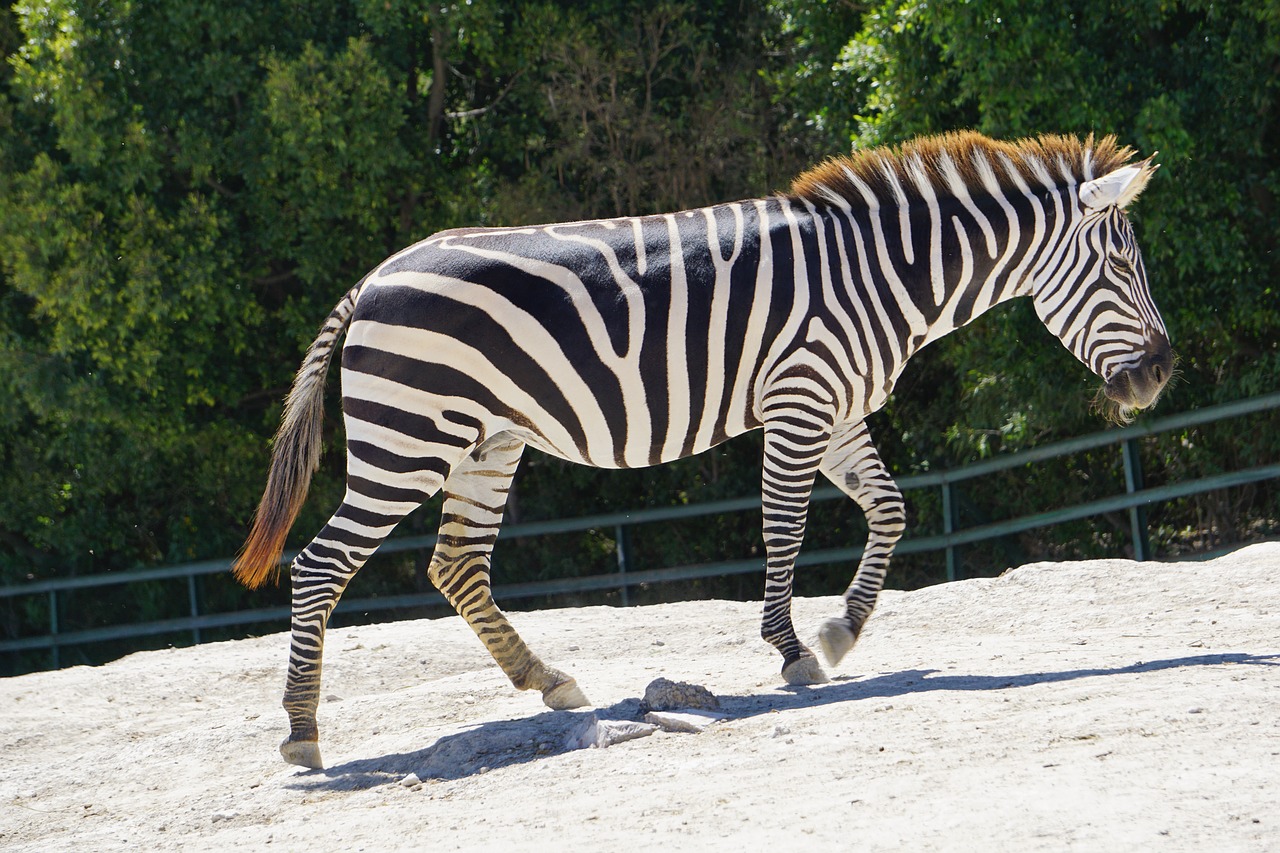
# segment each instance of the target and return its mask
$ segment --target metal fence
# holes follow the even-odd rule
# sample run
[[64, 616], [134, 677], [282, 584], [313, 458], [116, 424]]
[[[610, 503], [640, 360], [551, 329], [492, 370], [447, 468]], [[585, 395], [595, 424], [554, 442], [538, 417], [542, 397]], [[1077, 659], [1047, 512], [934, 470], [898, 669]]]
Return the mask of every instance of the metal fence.
[[[940, 490], [943, 533], [902, 539], [895, 554], [943, 551], [948, 580], [958, 579], [958, 547], [1115, 511], [1127, 511], [1135, 559], [1152, 558], [1145, 512], [1146, 506], [1206, 492], [1280, 478], [1280, 464], [1269, 464], [1145, 489], [1137, 444], [1141, 438], [1280, 408], [1280, 392], [1157, 419], [989, 459], [956, 469], [898, 478], [902, 491]], [[52, 667], [60, 666], [60, 647], [183, 632], [198, 644], [204, 630], [286, 621], [290, 613], [287, 606], [211, 614], [200, 612], [198, 577], [229, 571], [231, 558], [149, 569], [44, 581], [0, 588], [0, 598], [48, 596], [49, 630], [45, 635], [0, 641], [0, 653], [48, 649]], [[632, 526], [759, 509], [758, 495], [720, 501], [503, 526], [499, 538], [512, 539], [604, 529], [615, 532], [618, 571], [607, 574], [494, 586], [495, 596], [501, 601], [603, 590], [618, 590], [623, 604], [628, 604], [628, 587], [763, 571], [761, 557], [636, 571], [629, 566], [628, 531]], [[1008, 469], [1108, 446], [1117, 446], [1122, 456], [1126, 487], [1122, 494], [994, 523], [960, 529], [955, 508], [955, 485]], [[185, 578], [191, 615], [171, 619], [64, 632], [59, 631], [59, 594], [73, 590]], [[373, 611], [444, 605], [439, 593], [426, 593], [344, 600], [339, 606], [347, 611]], [[801, 551], [797, 567], [858, 560], [862, 546]], [[389, 539], [378, 553], [431, 549], [435, 536], [410, 536]], [[830, 486], [814, 489], [813, 501], [845, 499], [842, 493]]]

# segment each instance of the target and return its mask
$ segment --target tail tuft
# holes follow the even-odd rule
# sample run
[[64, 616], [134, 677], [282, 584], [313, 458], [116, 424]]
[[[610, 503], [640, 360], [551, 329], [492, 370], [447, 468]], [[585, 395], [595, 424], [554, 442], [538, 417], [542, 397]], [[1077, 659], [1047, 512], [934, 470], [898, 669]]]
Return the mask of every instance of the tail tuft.
[[232, 567], [233, 576], [251, 590], [260, 587], [268, 578], [277, 576], [287, 535], [306, 499], [311, 477], [318, 466], [321, 448], [324, 391], [327, 369], [337, 342], [347, 325], [364, 281], [349, 292], [330, 315], [310, 347], [287, 398], [280, 428], [275, 439], [267, 485], [255, 515], [249, 537]]

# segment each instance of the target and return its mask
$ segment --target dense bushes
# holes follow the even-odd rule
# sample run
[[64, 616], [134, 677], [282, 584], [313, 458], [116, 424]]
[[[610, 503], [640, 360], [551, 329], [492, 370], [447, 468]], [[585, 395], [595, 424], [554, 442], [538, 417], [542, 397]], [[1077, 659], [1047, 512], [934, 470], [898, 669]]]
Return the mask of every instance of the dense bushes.
[[[0, 279], [0, 584], [230, 555], [238, 546], [263, 482], [267, 449], [284, 390], [317, 323], [352, 281], [391, 251], [443, 227], [649, 212], [777, 191], [804, 165], [847, 148], [964, 126], [1007, 137], [1040, 132], [1113, 133], [1146, 153], [1159, 148], [1163, 168], [1135, 212], [1154, 286], [1181, 358], [1180, 376], [1161, 413], [1274, 390], [1280, 367], [1277, 87], [1280, 79], [1280, 21], [1272, 4], [985, 0], [970, 3], [714, 2], [460, 3], [390, 0], [276, 4], [51, 0], [13, 5], [0, 26]], [[922, 354], [873, 426], [894, 469], [909, 473], [1091, 430], [1091, 381], [1023, 306], [997, 312]], [[519, 482], [516, 514], [528, 519], [745, 494], [758, 482], [758, 444], [749, 438], [669, 469], [604, 475], [530, 455]], [[1280, 458], [1275, 417], [1243, 433], [1195, 431], [1145, 447], [1156, 476], [1176, 477]], [[1277, 511], [1274, 490], [1200, 498], [1169, 510], [1170, 542], [1195, 525], [1233, 526], [1243, 536]], [[726, 548], [756, 548], [751, 518], [730, 530], [706, 524], [663, 542], [661, 559], [696, 560]], [[983, 514], [1080, 491], [1078, 474], [1009, 477]], [[524, 548], [502, 573], [512, 581], [592, 558], [590, 541]], [[1076, 530], [1019, 542], [1012, 556], [1077, 556], [1120, 547]], [[342, 454], [330, 453], [294, 537], [305, 542], [341, 491]], [[364, 592], [419, 584], [410, 562], [362, 577]], [[860, 536], [851, 507], [823, 520], [823, 535]], [[31, 632], [31, 613], [0, 611], [0, 637]], [[248, 600], [238, 589], [209, 583], [210, 608], [236, 607]], [[166, 594], [119, 604], [144, 618], [164, 614]], [[1004, 566], [997, 554], [970, 552], [971, 570]], [[904, 561], [914, 582], [937, 576], [927, 563]], [[336, 404], [329, 443], [342, 441]], [[430, 530], [429, 509], [407, 524]]]

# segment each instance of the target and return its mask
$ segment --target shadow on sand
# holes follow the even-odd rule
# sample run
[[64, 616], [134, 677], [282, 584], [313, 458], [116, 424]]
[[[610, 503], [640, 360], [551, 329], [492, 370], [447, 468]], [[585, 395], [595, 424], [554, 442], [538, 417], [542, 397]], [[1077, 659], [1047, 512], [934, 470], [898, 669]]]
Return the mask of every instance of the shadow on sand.
[[[527, 718], [487, 722], [442, 738], [420, 750], [351, 761], [322, 769], [297, 773], [289, 787], [307, 790], [361, 790], [400, 780], [412, 772], [424, 781], [461, 779], [510, 765], [522, 764], [568, 751], [567, 740], [592, 715], [608, 720], [640, 719], [640, 699], [628, 699], [608, 707], [565, 712], [545, 712]], [[1253, 655], [1237, 653], [1183, 657], [1136, 663], [1128, 666], [1001, 675], [937, 675], [938, 670], [912, 670], [856, 679], [848, 677], [812, 687], [783, 687], [765, 694], [719, 697], [730, 722], [767, 713], [941, 691], [995, 691], [1099, 677], [1135, 674], [1201, 666], [1236, 665], [1280, 666], [1280, 654]]]

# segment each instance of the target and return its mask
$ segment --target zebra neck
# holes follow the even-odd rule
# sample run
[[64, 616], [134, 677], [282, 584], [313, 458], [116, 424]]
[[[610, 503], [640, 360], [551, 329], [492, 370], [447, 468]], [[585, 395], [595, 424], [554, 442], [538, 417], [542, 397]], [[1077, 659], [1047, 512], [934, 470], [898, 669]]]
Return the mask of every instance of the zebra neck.
[[1078, 216], [1078, 206], [1071, 203], [1069, 187], [1032, 193], [917, 199], [894, 206], [841, 204], [817, 205], [804, 199], [796, 211], [812, 225], [811, 244], [839, 302], [852, 307], [855, 321], [862, 310], [873, 327], [896, 332], [898, 360], [903, 361], [923, 346], [973, 321], [996, 305], [1032, 293], [1033, 283], [1063, 260], [1067, 235]]

